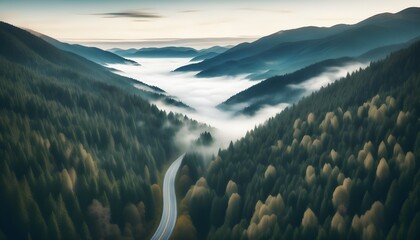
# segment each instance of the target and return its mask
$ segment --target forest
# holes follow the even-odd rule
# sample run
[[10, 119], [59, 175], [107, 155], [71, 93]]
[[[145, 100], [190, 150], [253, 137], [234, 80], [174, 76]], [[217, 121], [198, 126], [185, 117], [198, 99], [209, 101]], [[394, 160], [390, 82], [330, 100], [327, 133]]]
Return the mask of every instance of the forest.
[[0, 32], [0, 145], [0, 239], [144, 239], [150, 236], [160, 218], [162, 197], [160, 186], [166, 166], [184, 150], [175, 143], [175, 135], [182, 128], [196, 129], [202, 125], [182, 115], [163, 112], [130, 90], [131, 80], [117, 76], [97, 65], [74, 55], [57, 49], [23, 30], [1, 23]]
[[181, 199], [179, 216], [173, 237], [177, 239], [420, 239], [420, 233], [420, 161], [420, 123], [419, 119], [420, 99], [420, 41], [408, 48], [394, 53], [383, 60], [371, 63], [369, 67], [351, 74], [310, 95], [246, 134], [242, 139], [230, 144], [228, 148], [222, 150], [205, 165], [200, 154], [188, 154], [178, 174], [177, 183]]
[[[420, 239], [420, 115], [420, 41], [410, 46], [351, 74], [306, 97], [247, 133], [244, 137], [217, 152], [211, 157], [192, 151], [186, 154], [177, 175], [178, 219], [171, 239]], [[179, 114], [167, 113], [150, 104], [147, 99], [160, 98], [181, 105], [175, 100], [165, 97], [160, 89], [146, 85], [152, 92], [136, 91], [132, 86], [134, 80], [112, 74], [109, 70], [71, 53], [62, 51], [25, 31], [0, 22], [0, 150], [0, 239], [149, 239], [159, 222], [162, 210], [162, 184], [163, 176], [171, 161], [185, 151], [185, 146], [177, 143], [177, 132], [201, 132], [190, 145], [197, 150], [215, 143], [210, 128]]]

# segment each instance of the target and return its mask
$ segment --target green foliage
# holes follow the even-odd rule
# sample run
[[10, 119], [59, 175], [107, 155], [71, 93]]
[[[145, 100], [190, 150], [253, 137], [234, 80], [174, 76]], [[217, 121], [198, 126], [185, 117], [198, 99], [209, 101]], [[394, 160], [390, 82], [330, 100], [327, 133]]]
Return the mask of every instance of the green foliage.
[[212, 136], [210, 132], [204, 131], [206, 132], [201, 133], [199, 137], [196, 141], [196, 145], [201, 146], [210, 146], [214, 141]]
[[[158, 175], [166, 161], [180, 152], [174, 141], [175, 133], [189, 120], [183, 116], [172, 114], [167, 115], [138, 96], [124, 91], [132, 83], [127, 79], [117, 77], [97, 65], [56, 49], [26, 32], [5, 24], [0, 23], [0, 32], [0, 139], [0, 234], [8, 239], [52, 239], [145, 238], [152, 231], [157, 208], [151, 186], [158, 183]], [[8, 50], [16, 48], [16, 53]]]
[[[419, 202], [420, 170], [419, 152], [420, 130], [419, 115], [420, 101], [420, 41], [408, 48], [393, 54], [383, 61], [372, 63], [366, 70], [361, 70], [322, 89], [271, 119], [264, 125], [255, 129], [225, 150], [219, 151], [218, 156], [210, 162], [204, 175], [211, 196], [210, 229], [197, 228], [198, 234], [211, 239], [225, 238], [230, 239], [335, 239], [339, 238], [358, 239], [418, 239]], [[229, 199], [225, 190], [231, 181], [236, 183], [241, 202], [240, 209], [240, 221], [231, 226], [226, 224]], [[197, 227], [203, 220], [192, 218]], [[190, 212], [197, 214], [198, 209], [190, 207]], [[272, 199], [277, 199], [278, 203], [274, 204]]]

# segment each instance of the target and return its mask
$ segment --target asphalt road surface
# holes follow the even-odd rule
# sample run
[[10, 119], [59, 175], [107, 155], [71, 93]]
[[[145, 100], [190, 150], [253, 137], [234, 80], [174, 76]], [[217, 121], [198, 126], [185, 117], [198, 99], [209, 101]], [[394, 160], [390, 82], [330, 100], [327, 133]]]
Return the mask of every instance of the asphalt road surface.
[[165, 240], [169, 239], [175, 226], [177, 218], [177, 204], [175, 190], [175, 178], [178, 170], [185, 155], [185, 152], [171, 164], [166, 173], [164, 178], [163, 189], [163, 210], [161, 220], [159, 226], [154, 234], [151, 239], [154, 240]]

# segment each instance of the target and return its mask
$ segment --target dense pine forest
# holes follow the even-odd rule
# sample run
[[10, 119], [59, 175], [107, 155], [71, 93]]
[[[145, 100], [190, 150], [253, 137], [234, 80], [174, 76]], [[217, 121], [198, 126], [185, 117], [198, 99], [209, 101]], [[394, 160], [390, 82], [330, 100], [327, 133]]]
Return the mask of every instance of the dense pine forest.
[[420, 163], [419, 159], [420, 153], [420, 41], [408, 48], [390, 55], [384, 60], [373, 63], [365, 70], [360, 70], [338, 81], [303, 99], [297, 104], [287, 109], [262, 125], [247, 133], [245, 137], [221, 151], [204, 168], [200, 155], [188, 154], [178, 175], [178, 188], [180, 193], [184, 193], [174, 237], [178, 239], [414, 239], [420, 239]]
[[161, 111], [129, 90], [130, 79], [118, 77], [102, 67], [72, 54], [61, 51], [26, 32], [1, 22], [0, 41], [0, 214], [0, 239], [133, 239], [144, 239], [151, 235], [160, 217], [162, 197], [160, 184], [166, 165], [183, 151], [175, 142], [174, 136], [181, 127], [196, 128], [200, 125], [183, 116]]
[[[189, 119], [185, 115], [163, 112], [147, 101], [156, 100], [187, 108], [184, 104], [168, 97], [163, 90], [115, 74], [108, 69], [72, 53], [63, 51], [22, 29], [0, 22], [0, 239], [149, 239], [158, 225], [162, 211], [162, 188], [163, 176], [171, 161], [189, 149], [177, 174], [175, 188], [178, 199], [178, 219], [170, 239], [420, 239], [420, 41], [337, 81], [306, 97], [247, 133], [244, 137], [208, 157], [208, 151], [199, 152], [217, 142], [210, 127]], [[293, 77], [303, 77], [314, 69], [308, 67]], [[189, 138], [179, 133], [199, 133], [189, 144]], [[291, 82], [292, 75], [274, 78]], [[134, 88], [133, 84], [140, 84], [143, 90]], [[284, 88], [284, 83], [278, 83], [277, 87]]]

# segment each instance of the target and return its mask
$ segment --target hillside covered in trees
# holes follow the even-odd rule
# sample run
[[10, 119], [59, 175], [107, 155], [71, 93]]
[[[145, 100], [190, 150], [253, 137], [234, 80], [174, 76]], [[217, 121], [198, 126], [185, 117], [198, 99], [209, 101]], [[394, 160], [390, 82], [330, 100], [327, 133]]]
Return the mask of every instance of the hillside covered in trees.
[[218, 153], [205, 168], [197, 156], [189, 154], [178, 176], [178, 187], [184, 195], [180, 207], [180, 216], [173, 236], [178, 239], [420, 239], [420, 233], [420, 163], [419, 159], [420, 153], [420, 41], [410, 47], [392, 54], [384, 60], [373, 63], [365, 70], [360, 70], [334, 83], [307, 97], [250, 132], [243, 138]]
[[4, 23], [0, 23], [0, 201], [0, 239], [135, 239], [144, 239], [151, 235], [160, 215], [162, 194], [159, 184], [166, 165], [183, 151], [175, 142], [175, 135], [183, 127], [194, 129], [201, 126], [183, 116], [162, 112], [137, 95], [154, 97], [144, 92], [136, 93], [130, 79], [119, 77], [98, 65], [72, 54], [60, 50], [27, 32]]

